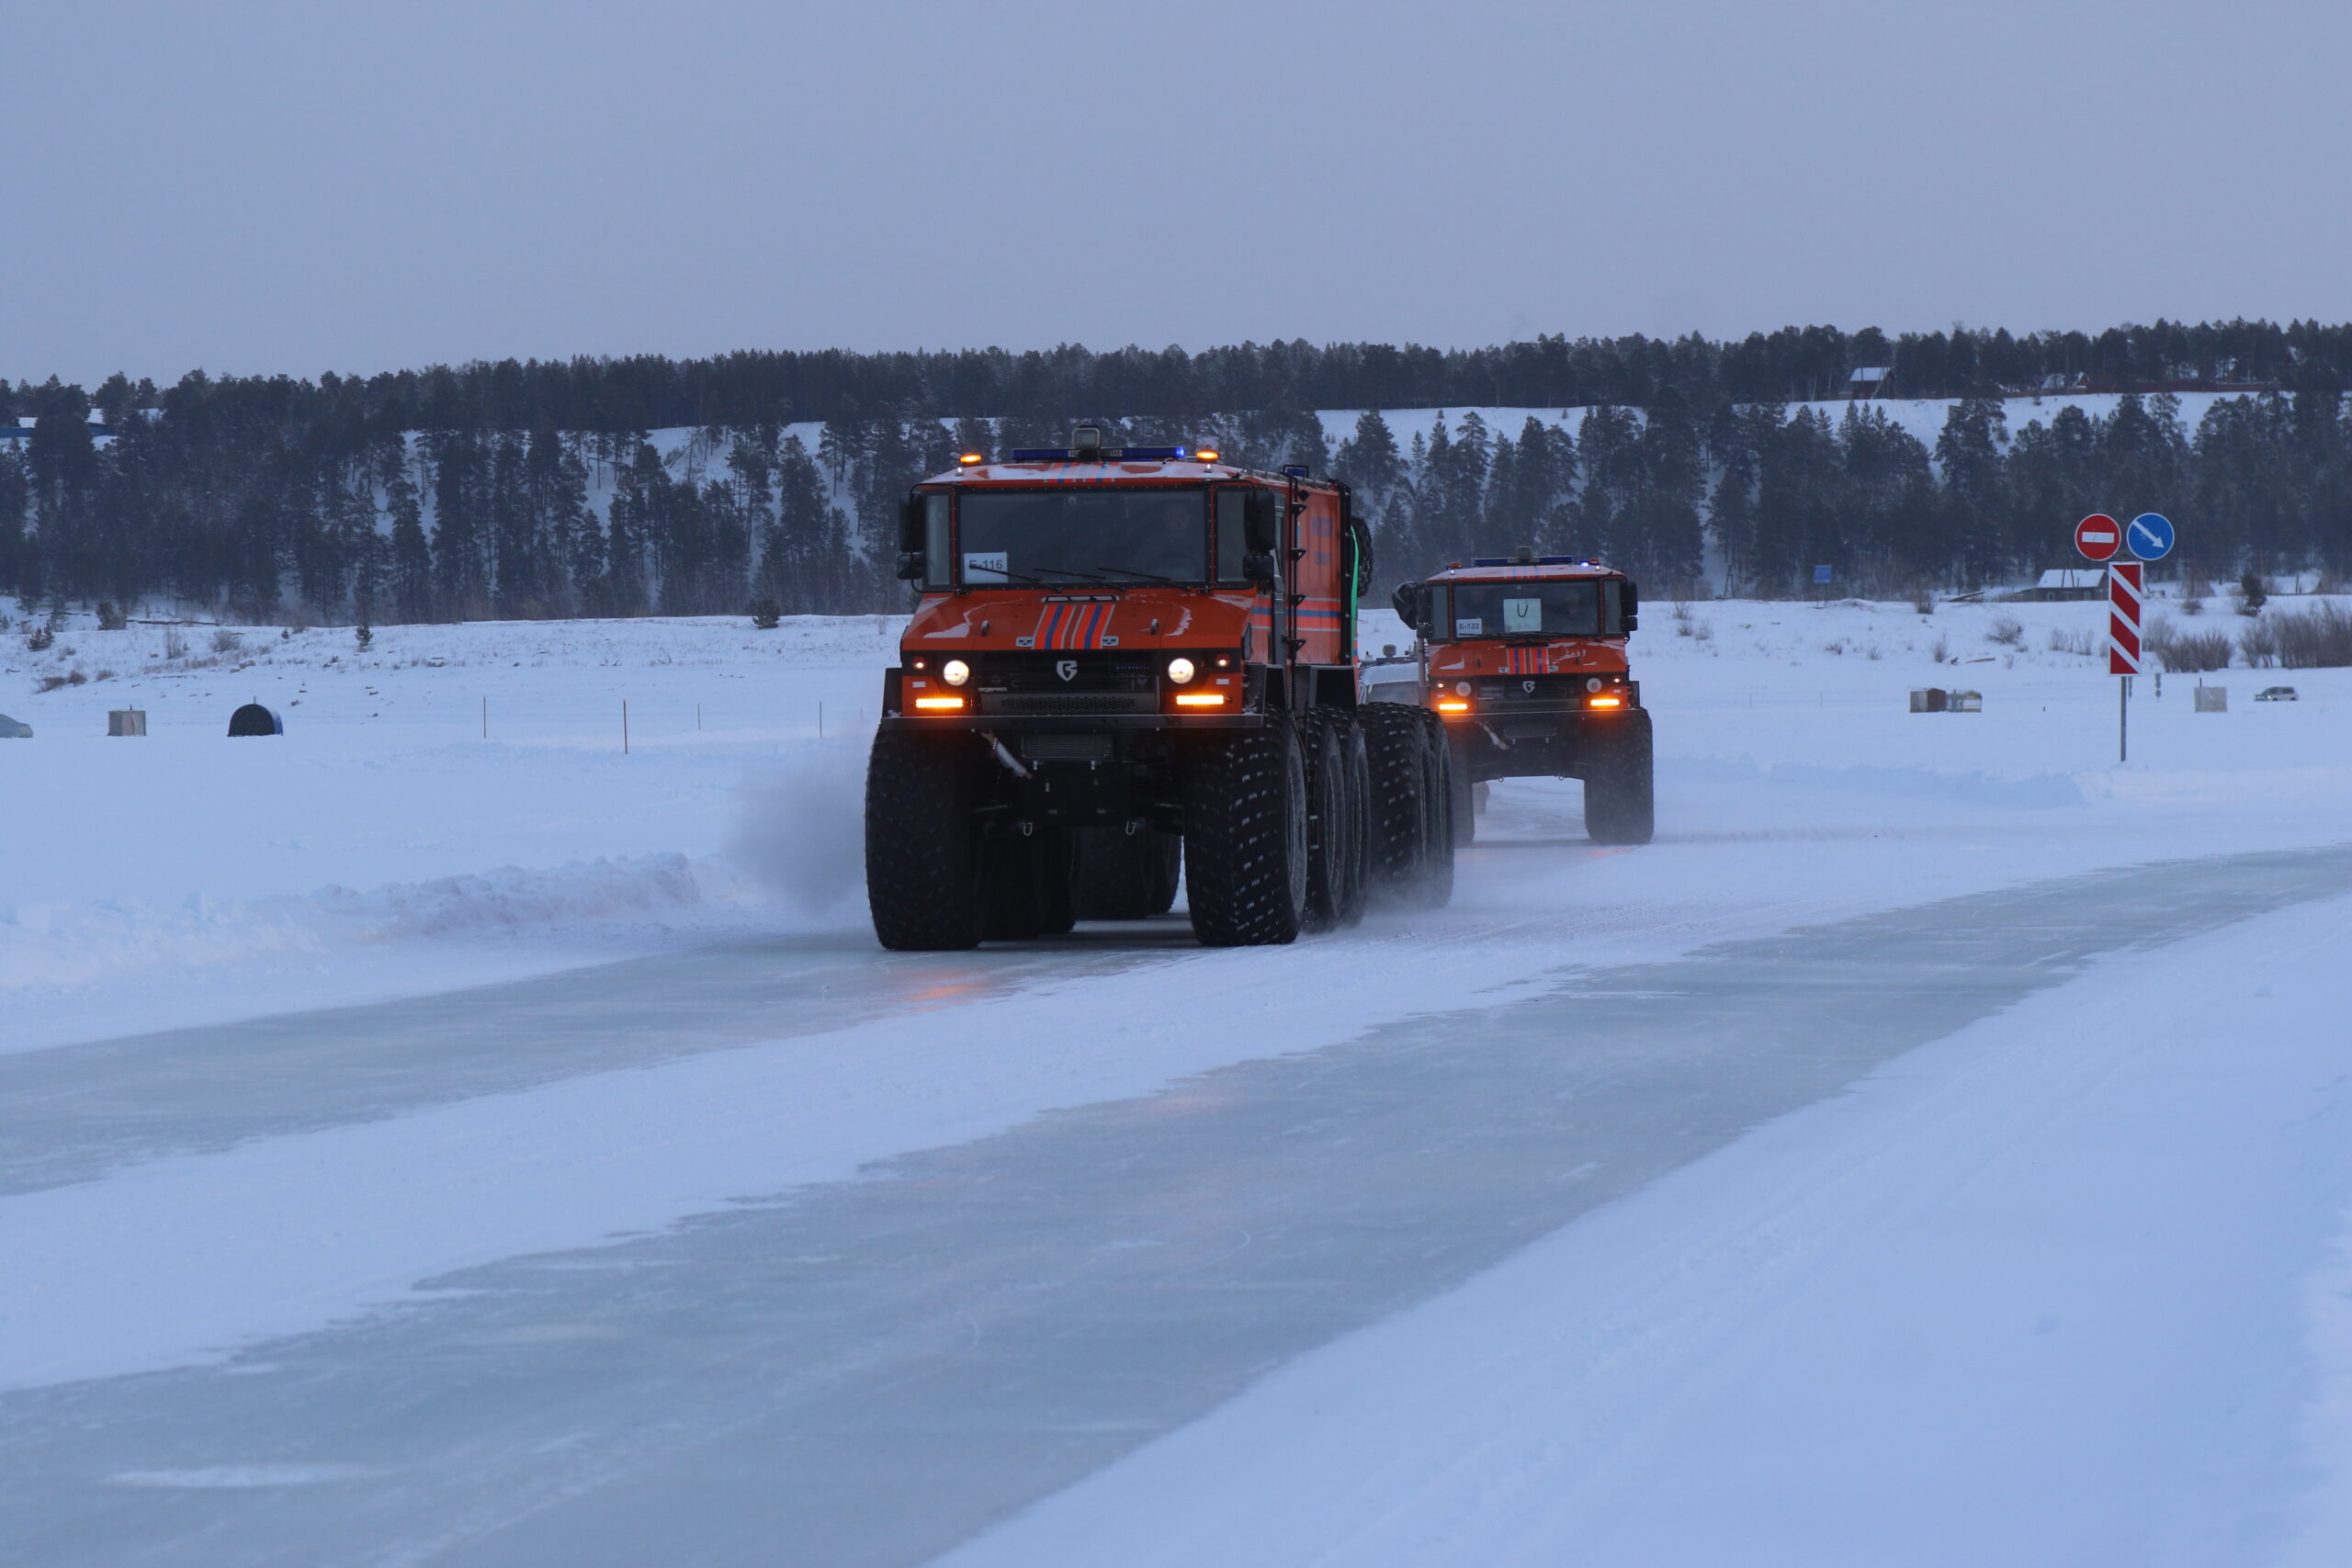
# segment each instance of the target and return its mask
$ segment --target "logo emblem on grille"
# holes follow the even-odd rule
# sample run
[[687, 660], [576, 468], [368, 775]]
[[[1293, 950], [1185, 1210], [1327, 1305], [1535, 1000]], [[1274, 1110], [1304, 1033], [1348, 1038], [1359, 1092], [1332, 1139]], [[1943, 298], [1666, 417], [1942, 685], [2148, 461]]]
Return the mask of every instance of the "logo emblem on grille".
[[1057, 661], [1055, 668], [1059, 678], [1066, 682], [1073, 680], [1078, 671], [1079, 665], [1075, 659], [1064, 659]]
[[1535, 682], [1532, 680], [1523, 680], [1521, 683], [1523, 692], [1531, 694], [1535, 690]]

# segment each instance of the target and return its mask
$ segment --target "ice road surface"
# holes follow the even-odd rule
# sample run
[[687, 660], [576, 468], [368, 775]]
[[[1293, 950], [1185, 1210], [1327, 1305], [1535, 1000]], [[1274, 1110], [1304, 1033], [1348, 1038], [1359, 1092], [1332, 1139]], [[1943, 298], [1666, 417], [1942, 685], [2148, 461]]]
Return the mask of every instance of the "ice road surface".
[[[217, 664], [76, 627], [63, 640], [113, 680], [5, 702], [38, 736], [0, 747], [0, 808], [15, 825], [0, 908], [0, 1562], [2334, 1562], [2352, 1554], [2352, 1135], [2346, 1107], [2352, 683], [2342, 671], [2230, 672], [2233, 712], [2193, 716], [2180, 679], [2134, 703], [2132, 762], [2114, 764], [2114, 684], [2052, 644], [2098, 607], [1719, 604], [1653, 608], [1634, 655], [1660, 729], [1660, 840], [1636, 852], [1585, 845], [1573, 784], [1498, 784], [1453, 907], [1277, 952], [1203, 953], [1176, 919], [937, 959], [874, 952], [857, 904], [856, 777], [888, 620], [387, 627], [363, 658], [345, 632], [257, 633]], [[1982, 689], [1984, 715], [1908, 715], [1903, 691], [1925, 683]], [[287, 716], [285, 738], [228, 741], [226, 709], [256, 694]], [[105, 707], [148, 707], [148, 740], [104, 739]]]

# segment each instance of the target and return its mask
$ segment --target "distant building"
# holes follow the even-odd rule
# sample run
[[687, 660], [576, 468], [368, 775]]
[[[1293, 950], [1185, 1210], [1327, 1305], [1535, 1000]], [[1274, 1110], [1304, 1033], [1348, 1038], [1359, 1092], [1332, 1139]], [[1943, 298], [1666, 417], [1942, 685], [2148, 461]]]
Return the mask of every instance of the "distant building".
[[[29, 440], [37, 422], [37, 416], [20, 415], [13, 424], [0, 424], [0, 440]], [[106, 423], [98, 412], [93, 410], [87, 417], [88, 429], [94, 439], [106, 439], [113, 434], [112, 427]]]
[[1892, 367], [1857, 367], [1850, 372], [1849, 379], [1849, 398], [1858, 400], [1883, 396], [1885, 387], [1892, 375]]
[[2099, 599], [2105, 595], [2107, 573], [2105, 568], [2068, 568], [2044, 570], [2035, 586], [2023, 597], [2041, 601], [2084, 601]]

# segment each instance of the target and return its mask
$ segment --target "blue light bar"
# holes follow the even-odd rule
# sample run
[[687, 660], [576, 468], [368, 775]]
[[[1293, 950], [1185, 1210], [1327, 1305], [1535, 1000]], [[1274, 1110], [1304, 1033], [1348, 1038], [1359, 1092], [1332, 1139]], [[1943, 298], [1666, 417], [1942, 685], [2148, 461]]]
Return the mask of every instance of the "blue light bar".
[[[1185, 448], [1179, 446], [1128, 446], [1121, 448], [1102, 448], [1089, 452], [1087, 460], [1119, 461], [1182, 460], [1187, 455]], [[1008, 462], [1057, 462], [1080, 460], [1076, 451], [1067, 448], [1016, 448], [1009, 455]]]
[[1499, 567], [1518, 565], [1543, 565], [1564, 564], [1592, 566], [1599, 564], [1588, 558], [1566, 556], [1546, 556], [1529, 560], [1521, 560], [1512, 558], [1476, 558], [1471, 564], [1477, 567]]

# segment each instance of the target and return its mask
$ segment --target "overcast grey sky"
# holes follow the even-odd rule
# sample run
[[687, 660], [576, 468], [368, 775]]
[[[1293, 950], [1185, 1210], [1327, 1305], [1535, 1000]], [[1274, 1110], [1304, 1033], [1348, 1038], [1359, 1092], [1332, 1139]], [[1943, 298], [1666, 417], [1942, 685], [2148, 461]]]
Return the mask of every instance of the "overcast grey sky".
[[2352, 6], [2314, 3], [1694, 3], [955, 5], [882, 0], [834, 5], [67, 5], [0, 6], [0, 376], [363, 371], [481, 357], [770, 348], [1185, 344], [1296, 337], [1474, 344], [1544, 333], [1737, 333], [1791, 323], [2098, 327], [2160, 316], [2352, 319]]

